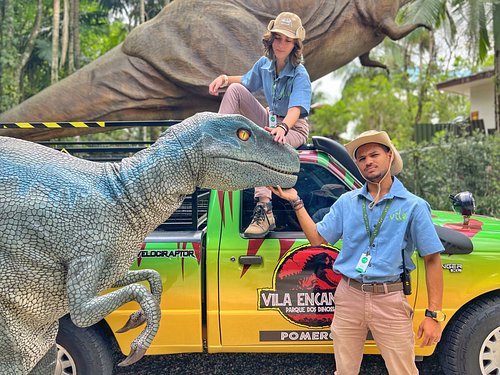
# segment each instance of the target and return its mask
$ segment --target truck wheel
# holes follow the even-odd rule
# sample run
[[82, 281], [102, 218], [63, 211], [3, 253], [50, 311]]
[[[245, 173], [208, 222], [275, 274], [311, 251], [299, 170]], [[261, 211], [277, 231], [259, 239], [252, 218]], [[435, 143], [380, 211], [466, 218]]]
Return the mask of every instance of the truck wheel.
[[481, 299], [470, 304], [452, 320], [446, 328], [440, 343], [439, 357], [442, 369], [446, 375], [456, 374], [479, 375], [500, 374], [500, 295], [495, 295], [490, 297]]
[[74, 325], [68, 315], [60, 319], [59, 330], [56, 340], [58, 350], [55, 375], [65, 375], [69, 374], [86, 375], [94, 375], [96, 374], [109, 375], [113, 374], [114, 363], [112, 345], [109, 339], [106, 338], [98, 325], [86, 328], [80, 328]]

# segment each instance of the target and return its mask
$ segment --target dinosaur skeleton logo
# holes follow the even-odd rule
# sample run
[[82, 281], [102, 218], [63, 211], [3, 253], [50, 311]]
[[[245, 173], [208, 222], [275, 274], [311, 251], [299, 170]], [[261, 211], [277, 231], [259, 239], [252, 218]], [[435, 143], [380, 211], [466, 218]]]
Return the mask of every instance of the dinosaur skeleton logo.
[[258, 290], [259, 299], [258, 306], [259, 310], [273, 309], [277, 310], [288, 320], [297, 325], [308, 327], [325, 327], [330, 325], [334, 315], [334, 294], [341, 277], [333, 272], [333, 265], [339, 253], [338, 249], [329, 245], [312, 246], [307, 244], [288, 251], [275, 269], [273, 280], [274, 288], [264, 288]]

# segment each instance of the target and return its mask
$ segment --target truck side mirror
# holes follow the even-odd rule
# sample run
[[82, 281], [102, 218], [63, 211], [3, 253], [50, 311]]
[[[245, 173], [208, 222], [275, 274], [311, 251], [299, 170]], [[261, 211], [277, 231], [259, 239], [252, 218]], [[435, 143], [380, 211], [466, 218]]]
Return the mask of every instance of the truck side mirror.
[[468, 225], [470, 216], [474, 214], [475, 210], [475, 201], [472, 193], [467, 191], [452, 195], [449, 196], [452, 203], [453, 210], [457, 213], [461, 214], [464, 218], [464, 225]]

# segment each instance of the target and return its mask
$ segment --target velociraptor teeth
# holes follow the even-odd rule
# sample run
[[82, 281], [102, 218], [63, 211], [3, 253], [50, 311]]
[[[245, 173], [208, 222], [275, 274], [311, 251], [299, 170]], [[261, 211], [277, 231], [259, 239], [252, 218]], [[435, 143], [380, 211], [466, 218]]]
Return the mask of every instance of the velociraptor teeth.
[[132, 347], [131, 351], [125, 360], [119, 363], [118, 365], [119, 367], [123, 367], [128, 366], [140, 360], [144, 355], [147, 349], [148, 348], [140, 347], [134, 348]]
[[131, 315], [126, 323], [123, 327], [116, 331], [116, 333], [124, 333], [145, 323], [146, 319], [146, 318], [142, 310], [139, 310]]

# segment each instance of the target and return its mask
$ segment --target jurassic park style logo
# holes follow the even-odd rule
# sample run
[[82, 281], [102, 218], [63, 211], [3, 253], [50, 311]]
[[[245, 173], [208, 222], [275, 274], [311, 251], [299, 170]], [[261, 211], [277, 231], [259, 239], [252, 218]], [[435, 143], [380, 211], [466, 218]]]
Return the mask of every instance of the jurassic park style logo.
[[334, 314], [334, 294], [342, 276], [333, 272], [333, 265], [339, 253], [339, 249], [329, 245], [312, 246], [307, 244], [288, 251], [280, 261], [275, 270], [273, 277], [273, 288], [266, 288], [258, 289], [258, 310], [264, 310], [271, 309], [278, 310], [284, 318], [297, 325], [308, 327], [325, 327], [330, 325]]

